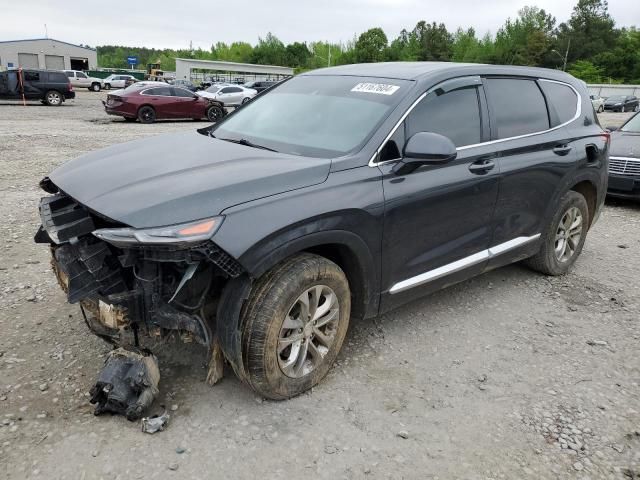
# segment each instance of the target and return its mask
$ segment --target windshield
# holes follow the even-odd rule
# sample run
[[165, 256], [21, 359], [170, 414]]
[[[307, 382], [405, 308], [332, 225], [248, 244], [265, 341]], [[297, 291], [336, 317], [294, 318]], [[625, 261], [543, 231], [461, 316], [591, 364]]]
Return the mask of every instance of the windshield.
[[622, 101], [626, 98], [623, 96], [612, 96], [607, 99], [607, 100], [612, 101]]
[[631, 118], [627, 123], [620, 128], [621, 131], [626, 132], [640, 133], [640, 114], [637, 114]]
[[296, 77], [272, 89], [266, 94], [258, 97], [220, 123], [212, 132], [219, 139], [244, 140], [278, 151], [296, 155], [326, 158], [341, 156], [359, 149], [409, 90], [414, 82], [404, 80], [360, 77], [312, 75]]

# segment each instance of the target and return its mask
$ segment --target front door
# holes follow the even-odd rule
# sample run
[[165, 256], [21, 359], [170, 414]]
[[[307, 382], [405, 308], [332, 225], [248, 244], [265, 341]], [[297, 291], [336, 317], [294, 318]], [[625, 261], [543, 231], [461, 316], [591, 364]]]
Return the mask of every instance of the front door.
[[[382, 172], [385, 201], [382, 270], [382, 299], [381, 310], [385, 311], [409, 300], [483, 271], [488, 259], [488, 250], [491, 239], [491, 227], [498, 191], [498, 166], [494, 159], [491, 145], [477, 145], [490, 138], [484, 93], [478, 76], [450, 81], [432, 89], [412, 110], [381, 152], [379, 168]], [[397, 175], [391, 169], [398, 162], [387, 157], [401, 156], [402, 148], [408, 138], [418, 132], [433, 132], [448, 136], [457, 147], [457, 158], [443, 165], [425, 165], [406, 175]]]

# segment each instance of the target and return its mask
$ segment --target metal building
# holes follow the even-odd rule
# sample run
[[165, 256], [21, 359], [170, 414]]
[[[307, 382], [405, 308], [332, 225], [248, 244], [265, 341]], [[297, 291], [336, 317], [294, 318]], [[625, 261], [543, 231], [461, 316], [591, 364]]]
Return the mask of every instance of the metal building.
[[48, 38], [33, 39], [9, 41], [0, 41], [0, 71], [18, 67], [27, 68], [61, 70], [65, 69], [82, 70], [96, 69], [97, 65], [97, 53], [95, 49]]
[[277, 80], [294, 75], [294, 70], [288, 67], [280, 66], [249, 64], [224, 61], [216, 61], [176, 58], [176, 79], [185, 79], [193, 81], [201, 80], [208, 77], [218, 80], [243, 82], [254, 80]]

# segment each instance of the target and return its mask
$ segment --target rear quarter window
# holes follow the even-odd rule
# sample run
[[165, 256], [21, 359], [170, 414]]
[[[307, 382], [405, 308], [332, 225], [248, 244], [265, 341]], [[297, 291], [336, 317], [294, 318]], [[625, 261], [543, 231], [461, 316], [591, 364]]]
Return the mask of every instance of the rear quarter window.
[[565, 84], [545, 80], [541, 80], [540, 85], [547, 99], [551, 120], [551, 126], [556, 126], [571, 121], [575, 116], [577, 112], [578, 102], [578, 97], [572, 88]]
[[63, 73], [59, 72], [49, 72], [48, 77], [49, 77], [49, 81], [55, 83], [66, 83], [69, 81], [68, 80], [67, 76]]
[[504, 78], [488, 78], [483, 81], [489, 95], [489, 104], [495, 124], [494, 138], [502, 139], [544, 131], [550, 128], [549, 117], [544, 97], [535, 80]]

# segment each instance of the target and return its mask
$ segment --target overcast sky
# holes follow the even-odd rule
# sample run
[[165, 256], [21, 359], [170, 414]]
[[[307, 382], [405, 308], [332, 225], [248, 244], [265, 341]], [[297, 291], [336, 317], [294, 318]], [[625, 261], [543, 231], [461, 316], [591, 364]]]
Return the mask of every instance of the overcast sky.
[[[536, 5], [555, 16], [559, 23], [568, 19], [577, 0], [452, 0], [446, 1], [422, 0], [246, 0], [242, 1], [190, 0], [184, 1], [168, 0], [117, 2], [92, 2], [73, 0], [29, 0], [11, 3], [11, 7], [3, 9], [0, 24], [0, 40], [8, 40], [43, 37], [47, 23], [49, 37], [73, 43], [80, 43], [92, 46], [108, 44], [162, 48], [187, 48], [192, 40], [194, 48], [201, 47], [207, 49], [215, 42], [245, 41], [255, 44], [259, 37], [270, 31], [284, 42], [324, 40], [345, 42], [371, 27], [382, 27], [391, 41], [402, 28], [412, 29], [419, 20], [444, 22], [449, 30], [455, 30], [458, 26], [475, 28], [479, 36], [489, 31], [494, 33], [507, 17], [514, 17], [523, 5]], [[609, 0], [609, 9], [618, 26], [640, 25], [639, 0]]]

